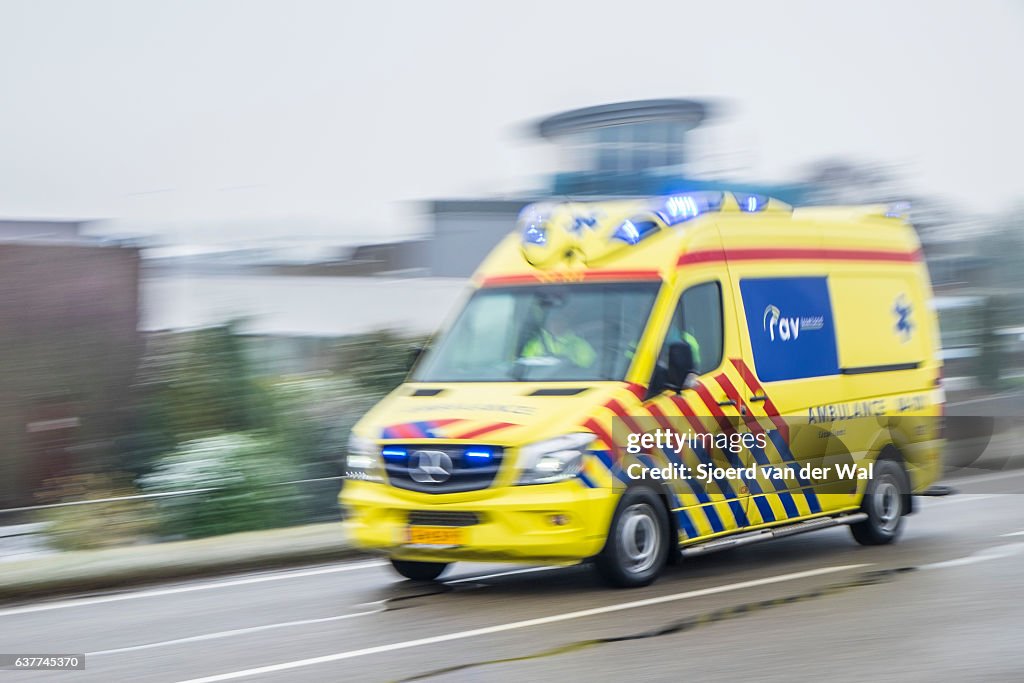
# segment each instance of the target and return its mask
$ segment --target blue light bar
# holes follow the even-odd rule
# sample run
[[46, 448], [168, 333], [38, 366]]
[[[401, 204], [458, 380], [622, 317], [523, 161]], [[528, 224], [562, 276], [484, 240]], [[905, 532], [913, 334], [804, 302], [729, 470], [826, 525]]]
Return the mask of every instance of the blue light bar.
[[485, 465], [490, 463], [493, 457], [493, 449], [486, 447], [469, 447], [464, 450], [463, 455], [468, 465]]
[[884, 216], [891, 218], [896, 218], [907, 219], [911, 208], [911, 203], [904, 201], [896, 202], [889, 205]]
[[654, 220], [634, 219], [623, 222], [613, 233], [612, 238], [619, 240], [631, 245], [635, 245], [644, 238], [657, 231], [658, 225]]
[[734, 196], [738, 204], [741, 211], [746, 212], [757, 212], [763, 210], [767, 205], [769, 201], [769, 196], [750, 193], [743, 193], [735, 192]]
[[384, 447], [381, 452], [382, 457], [387, 462], [398, 463], [402, 463], [408, 458], [408, 449], [396, 447]]
[[720, 210], [724, 196], [722, 192], [712, 191], [703, 191], [677, 195], [666, 198], [663, 205], [656, 213], [670, 226], [692, 219], [706, 212]]

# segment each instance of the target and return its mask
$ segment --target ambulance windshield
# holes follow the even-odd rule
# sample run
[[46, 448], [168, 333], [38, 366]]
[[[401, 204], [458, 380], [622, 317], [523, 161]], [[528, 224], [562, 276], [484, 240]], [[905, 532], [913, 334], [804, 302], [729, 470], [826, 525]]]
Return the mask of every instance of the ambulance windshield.
[[451, 328], [439, 339], [417, 368], [412, 381], [431, 382], [584, 381], [621, 380], [629, 367], [658, 290], [658, 283], [552, 284], [481, 289], [474, 294]]

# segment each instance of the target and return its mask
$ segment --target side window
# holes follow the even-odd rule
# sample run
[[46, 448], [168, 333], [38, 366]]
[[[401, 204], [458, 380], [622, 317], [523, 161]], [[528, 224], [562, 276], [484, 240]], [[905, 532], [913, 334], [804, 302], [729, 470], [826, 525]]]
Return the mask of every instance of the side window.
[[721, 291], [720, 284], [716, 281], [699, 284], [689, 288], [681, 295], [660, 352], [658, 364], [667, 368], [668, 347], [673, 343], [684, 341], [690, 344], [693, 351], [698, 374], [709, 372], [719, 367], [723, 354], [723, 325]]

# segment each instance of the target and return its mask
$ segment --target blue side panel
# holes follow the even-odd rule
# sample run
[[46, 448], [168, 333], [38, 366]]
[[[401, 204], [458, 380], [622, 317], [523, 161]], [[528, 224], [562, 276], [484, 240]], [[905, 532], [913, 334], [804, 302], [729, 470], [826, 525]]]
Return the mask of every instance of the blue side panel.
[[739, 281], [757, 374], [762, 381], [773, 381], [835, 375], [839, 372], [834, 323], [826, 277], [785, 277], [781, 278], [749, 278]]

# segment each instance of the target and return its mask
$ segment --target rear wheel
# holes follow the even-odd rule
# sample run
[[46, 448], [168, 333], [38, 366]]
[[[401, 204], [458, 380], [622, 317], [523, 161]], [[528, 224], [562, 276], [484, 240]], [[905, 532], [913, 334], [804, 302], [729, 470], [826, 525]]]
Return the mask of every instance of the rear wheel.
[[901, 465], [893, 460], [882, 460], [875, 463], [873, 478], [869, 481], [862, 504], [862, 510], [867, 516], [866, 520], [851, 525], [850, 529], [855, 540], [862, 545], [881, 545], [890, 543], [897, 538], [902, 528], [903, 517], [906, 513], [905, 504], [909, 490], [908, 479]]
[[450, 564], [448, 563], [409, 561], [390, 559], [391, 563], [396, 572], [405, 578], [417, 581], [435, 581], [447, 568]]
[[669, 526], [666, 512], [659, 496], [649, 489], [637, 488], [627, 490], [620, 500], [612, 520], [605, 546], [595, 560], [595, 567], [599, 575], [611, 585], [622, 587], [637, 587], [650, 584], [659, 574], [667, 559], [669, 546]]

